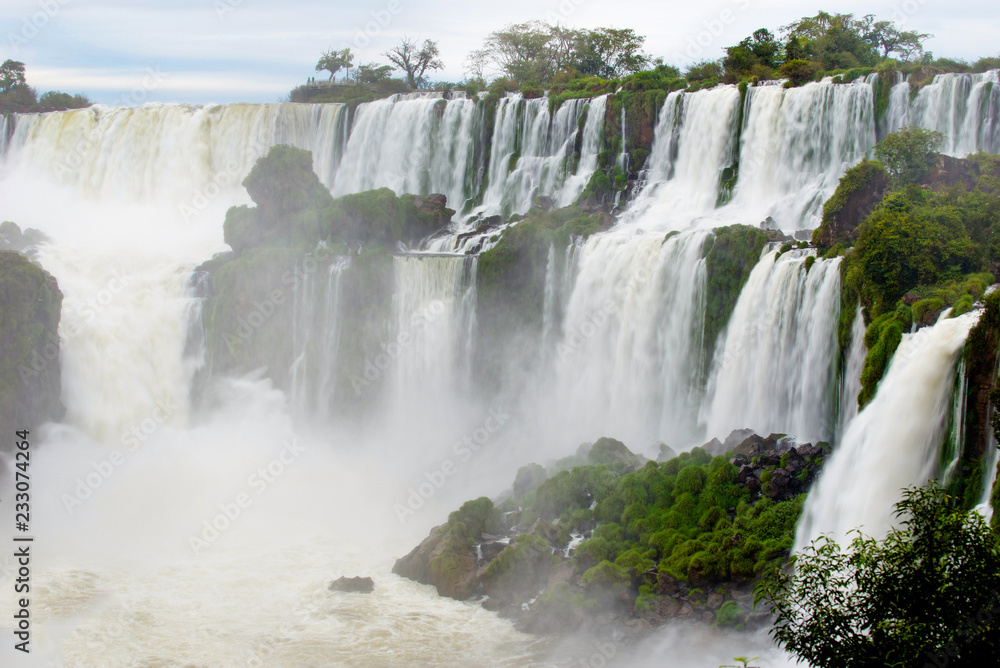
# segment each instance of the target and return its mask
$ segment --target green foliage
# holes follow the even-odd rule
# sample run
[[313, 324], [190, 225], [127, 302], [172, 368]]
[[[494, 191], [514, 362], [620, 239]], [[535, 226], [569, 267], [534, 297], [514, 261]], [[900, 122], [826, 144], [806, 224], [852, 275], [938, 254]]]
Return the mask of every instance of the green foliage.
[[714, 230], [715, 238], [706, 256], [707, 288], [707, 302], [705, 312], [704, 338], [706, 353], [706, 366], [711, 359], [718, 336], [728, 322], [740, 293], [767, 242], [767, 235], [762, 231], [751, 226], [735, 225]]
[[483, 533], [495, 534], [500, 531], [502, 524], [502, 517], [500, 512], [489, 498], [481, 497], [475, 500], [467, 501], [458, 510], [451, 513], [448, 519], [448, 526], [455, 534], [463, 539], [470, 546], [478, 542]]
[[335, 75], [342, 69], [349, 69], [353, 64], [354, 57], [349, 48], [345, 48], [339, 51], [331, 49], [323, 52], [315, 67], [315, 72], [326, 71], [330, 72], [330, 76], [329, 80], [333, 81]]
[[745, 613], [739, 604], [734, 601], [730, 600], [724, 602], [716, 614], [716, 625], [723, 628], [737, 627], [743, 624], [745, 617]]
[[824, 537], [805, 549], [796, 560], [794, 573], [775, 569], [758, 586], [755, 600], [766, 602], [777, 617], [772, 633], [784, 648], [815, 667], [845, 667], [882, 665], [923, 666], [930, 657], [946, 657], [949, 665], [977, 666], [991, 664], [1000, 651], [1000, 618], [993, 614], [1000, 599], [1000, 543], [978, 513], [960, 510], [942, 490], [933, 486], [907, 490], [896, 508], [902, 524], [880, 542], [857, 534], [846, 553], [832, 538]]
[[825, 236], [829, 236], [830, 245], [839, 241], [845, 241], [850, 238], [833, 238], [832, 229], [830, 235], [825, 235], [824, 231], [829, 230], [834, 226], [845, 207], [854, 195], [872, 187], [873, 183], [882, 175], [886, 175], [885, 169], [880, 163], [863, 159], [860, 163], [847, 170], [841, 179], [833, 196], [824, 203], [821, 225], [813, 234], [813, 243], [818, 244]]
[[865, 340], [868, 351], [865, 360], [861, 376], [862, 389], [858, 397], [859, 407], [863, 407], [874, 397], [878, 384], [888, 367], [889, 361], [901, 341], [902, 333], [906, 325], [895, 313], [888, 313], [873, 321], [866, 330]]
[[875, 156], [883, 162], [894, 183], [901, 185], [919, 182], [930, 172], [939, 156], [938, 150], [945, 137], [940, 133], [915, 126], [910, 126], [884, 137], [875, 147]]
[[545, 540], [533, 534], [519, 534], [512, 539], [510, 545], [495, 559], [488, 565], [485, 575], [490, 578], [498, 578], [509, 573], [527, 570], [536, 571], [552, 564], [557, 559], [552, 553], [551, 548]]
[[541, 516], [548, 519], [567, 516], [575, 510], [588, 508], [594, 500], [605, 496], [616, 484], [616, 475], [602, 466], [583, 466], [560, 472], [543, 482], [536, 491], [535, 502], [532, 508]]
[[595, 585], [616, 588], [623, 588], [628, 584], [629, 578], [625, 568], [607, 561], [602, 562], [586, 571], [583, 575], [582, 580], [585, 585]]
[[788, 83], [794, 87], [800, 86], [806, 83], [813, 81], [817, 73], [820, 69], [820, 65], [812, 61], [801, 59], [793, 59], [784, 63], [779, 69], [779, 73], [784, 77], [788, 79]]

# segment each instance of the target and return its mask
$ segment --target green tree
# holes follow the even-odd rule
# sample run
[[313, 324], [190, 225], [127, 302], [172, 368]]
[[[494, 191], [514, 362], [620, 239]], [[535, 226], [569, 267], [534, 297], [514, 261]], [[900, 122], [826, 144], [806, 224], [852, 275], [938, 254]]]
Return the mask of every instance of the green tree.
[[331, 49], [323, 53], [315, 68], [316, 71], [330, 71], [330, 76], [329, 80], [333, 82], [335, 74], [342, 69], [349, 70], [353, 65], [353, 61], [354, 55], [351, 53], [349, 47], [339, 51]]
[[518, 85], [540, 85], [548, 83], [555, 73], [553, 52], [549, 45], [553, 40], [552, 28], [541, 21], [532, 21], [524, 23], [511, 24], [487, 36], [482, 49], [470, 56], [470, 60], [475, 60], [481, 66], [491, 62], [502, 74]]
[[428, 70], [443, 69], [443, 62], [438, 58], [439, 50], [436, 42], [428, 39], [418, 48], [416, 41], [405, 36], [400, 44], [384, 54], [396, 68], [404, 72], [406, 76], [407, 83], [411, 89], [418, 89], [425, 81], [425, 74]]
[[94, 103], [85, 95], [72, 95], [57, 91], [50, 91], [45, 93], [39, 98], [38, 105], [42, 110], [47, 111], [62, 110], [84, 108], [92, 105]]
[[777, 617], [771, 633], [784, 648], [816, 668], [946, 665], [953, 667], [994, 665], [1000, 649], [1000, 542], [978, 513], [964, 511], [934, 483], [926, 487], [906, 490], [895, 511], [902, 523], [880, 542], [858, 533], [846, 552], [831, 537], [820, 538], [794, 558], [794, 573], [774, 570], [756, 588], [756, 602], [765, 602]]
[[745, 38], [738, 45], [726, 48], [727, 54], [723, 61], [727, 82], [736, 83], [744, 76], [752, 74], [762, 74], [767, 71], [762, 68], [775, 69], [782, 63], [782, 49], [781, 45], [770, 31], [764, 28], [754, 31], [752, 36]]
[[719, 81], [723, 75], [723, 69], [718, 61], [705, 60], [690, 66], [684, 76], [688, 81], [713, 85]]
[[355, 81], [360, 84], [372, 85], [376, 85], [388, 79], [394, 67], [387, 65], [379, 65], [376, 63], [359, 64], [355, 73]]
[[939, 157], [938, 149], [945, 138], [940, 133], [915, 126], [909, 126], [887, 136], [875, 146], [875, 155], [883, 163], [894, 182], [898, 185], [918, 182], [930, 172]]
[[18, 87], [26, 87], [25, 66], [23, 62], [7, 59], [0, 67], [0, 94], [8, 94], [15, 91]]
[[882, 59], [888, 59], [892, 53], [907, 61], [923, 54], [922, 42], [933, 35], [909, 31], [902, 31], [891, 21], [876, 21], [874, 15], [867, 15], [860, 21], [862, 38], [880, 53]]
[[610, 79], [641, 71], [650, 64], [650, 57], [641, 51], [646, 38], [636, 33], [633, 29], [599, 28], [595, 30], [584, 31], [577, 40], [579, 68], [581, 74], [597, 76]]
[[829, 70], [877, 64], [878, 58], [875, 47], [863, 36], [868, 24], [863, 20], [855, 20], [852, 14], [831, 14], [820, 11], [816, 16], [803, 18], [782, 28], [786, 41], [786, 60], [804, 59], [818, 61], [824, 69]]

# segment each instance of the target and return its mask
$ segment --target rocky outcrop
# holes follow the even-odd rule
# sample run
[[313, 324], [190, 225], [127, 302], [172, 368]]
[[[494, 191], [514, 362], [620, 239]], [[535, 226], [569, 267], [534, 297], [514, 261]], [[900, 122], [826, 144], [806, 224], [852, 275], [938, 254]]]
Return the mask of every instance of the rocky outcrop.
[[815, 245], [825, 248], [853, 241], [857, 235], [857, 228], [877, 206], [888, 191], [890, 186], [888, 175], [880, 163], [864, 160], [846, 172], [833, 196], [825, 203], [821, 226], [814, 232], [812, 240]]
[[[642, 633], [675, 618], [746, 629], [766, 618], [753, 616], [752, 584], [767, 565], [788, 556], [801, 497], [815, 478], [828, 450], [826, 445], [801, 444], [779, 433], [762, 437], [748, 430], [736, 430], [723, 442], [712, 440], [725, 454], [713, 458], [701, 447], [661, 463], [648, 462], [615, 439], [604, 438], [545, 468], [534, 464], [520, 468], [513, 488], [515, 496], [496, 507], [486, 498], [465, 504], [393, 567], [396, 574], [435, 586], [441, 595], [462, 599], [478, 597], [484, 607], [513, 620], [520, 631], [556, 634], [589, 630], [602, 634], [613, 628], [625, 633]], [[621, 532], [625, 529], [663, 537], [637, 540]], [[697, 554], [674, 547], [703, 540]], [[662, 525], [663, 508], [670, 508], [671, 522]], [[671, 538], [676, 528], [685, 534]]]
[[[63, 296], [54, 278], [20, 253], [0, 250], [0, 432], [8, 436], [0, 447], [9, 448], [14, 430], [33, 429], [41, 423], [60, 419], [65, 411], [61, 403], [60, 342], [58, 331]], [[12, 231], [8, 225], [4, 231], [9, 235]]]

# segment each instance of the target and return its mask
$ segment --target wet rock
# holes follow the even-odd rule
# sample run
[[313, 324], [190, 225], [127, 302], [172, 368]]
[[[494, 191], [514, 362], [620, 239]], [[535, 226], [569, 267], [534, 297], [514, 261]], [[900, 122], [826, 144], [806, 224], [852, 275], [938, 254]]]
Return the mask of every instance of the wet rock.
[[722, 605], [724, 601], [724, 596], [718, 592], [714, 592], [708, 595], [706, 603], [706, 607], [712, 610], [718, 610]]
[[533, 463], [518, 469], [513, 486], [514, 497], [518, 499], [530, 492], [534, 490], [546, 480], [548, 476], [545, 470], [542, 466]]
[[605, 437], [596, 441], [587, 455], [589, 462], [593, 464], [609, 464], [619, 462], [625, 464], [626, 468], [636, 468], [645, 464], [646, 458], [631, 452], [621, 441]]
[[659, 443], [659, 452], [656, 461], [661, 462], [668, 461], [677, 457], [677, 454], [671, 447], [664, 443]]
[[713, 438], [712, 440], [702, 446], [701, 447], [710, 455], [714, 457], [725, 454], [727, 451], [724, 447], [723, 443], [716, 438]]
[[341, 577], [328, 585], [328, 591], [334, 591], [364, 593], [371, 593], [374, 589], [374, 581], [369, 577]]
[[723, 444], [725, 452], [728, 452], [733, 450], [751, 436], [754, 435], [754, 430], [748, 428], [733, 430], [725, 440]]

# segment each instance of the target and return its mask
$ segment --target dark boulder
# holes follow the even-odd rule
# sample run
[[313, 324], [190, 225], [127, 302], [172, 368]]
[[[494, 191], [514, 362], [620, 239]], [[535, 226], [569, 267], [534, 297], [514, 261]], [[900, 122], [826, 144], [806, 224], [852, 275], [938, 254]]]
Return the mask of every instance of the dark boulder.
[[371, 593], [374, 589], [374, 581], [369, 577], [341, 577], [330, 583], [328, 587], [328, 591], [335, 591], [361, 593]]

